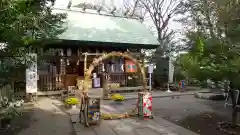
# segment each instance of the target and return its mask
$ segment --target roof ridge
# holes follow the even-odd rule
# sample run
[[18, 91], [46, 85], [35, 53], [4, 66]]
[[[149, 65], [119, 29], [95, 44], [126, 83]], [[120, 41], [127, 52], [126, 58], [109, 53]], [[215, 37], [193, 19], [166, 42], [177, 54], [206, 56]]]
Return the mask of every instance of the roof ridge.
[[[68, 11], [77, 12], [89, 14], [99, 15], [104, 16], [115, 17], [120, 18], [133, 19], [137, 20], [141, 22], [141, 18], [135, 17], [132, 16], [132, 17], [121, 15], [116, 15], [108, 13], [105, 11], [104, 12], [106, 13], [98, 13], [97, 10], [91, 9], [87, 9], [87, 11], [85, 11], [81, 8], [76, 8], [72, 7], [68, 9], [66, 8], [59, 8], [56, 7], [52, 9], [55, 10], [59, 10]], [[90, 12], [90, 11], [94, 11], [95, 12]]]

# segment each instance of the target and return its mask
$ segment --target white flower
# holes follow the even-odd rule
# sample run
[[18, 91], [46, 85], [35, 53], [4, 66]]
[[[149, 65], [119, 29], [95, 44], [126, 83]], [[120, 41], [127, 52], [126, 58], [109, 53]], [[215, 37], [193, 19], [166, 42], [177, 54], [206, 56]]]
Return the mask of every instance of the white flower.
[[9, 103], [9, 107], [14, 107], [14, 103], [10, 102]]
[[22, 105], [21, 101], [17, 101], [15, 104], [16, 107], [20, 107]]
[[7, 46], [7, 44], [5, 43], [0, 43], [0, 50], [2, 50], [6, 48]]
[[24, 100], [21, 100], [22, 105], [24, 102]]

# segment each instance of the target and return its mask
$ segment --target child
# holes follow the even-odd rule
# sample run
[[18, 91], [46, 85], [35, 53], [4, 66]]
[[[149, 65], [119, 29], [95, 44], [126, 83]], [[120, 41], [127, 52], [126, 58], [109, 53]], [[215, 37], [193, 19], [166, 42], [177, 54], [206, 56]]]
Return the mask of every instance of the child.
[[179, 90], [180, 92], [184, 92], [185, 82], [186, 81], [182, 80], [179, 82]]

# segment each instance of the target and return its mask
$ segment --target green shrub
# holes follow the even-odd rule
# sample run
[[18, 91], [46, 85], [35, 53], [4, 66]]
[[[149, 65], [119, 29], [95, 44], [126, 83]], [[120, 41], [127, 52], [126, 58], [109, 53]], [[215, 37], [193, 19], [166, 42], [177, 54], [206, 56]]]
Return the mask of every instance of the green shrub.
[[4, 113], [3, 112], [2, 118], [5, 119], [13, 119], [18, 116], [22, 114], [21, 113], [20, 111], [13, 107], [8, 107]]

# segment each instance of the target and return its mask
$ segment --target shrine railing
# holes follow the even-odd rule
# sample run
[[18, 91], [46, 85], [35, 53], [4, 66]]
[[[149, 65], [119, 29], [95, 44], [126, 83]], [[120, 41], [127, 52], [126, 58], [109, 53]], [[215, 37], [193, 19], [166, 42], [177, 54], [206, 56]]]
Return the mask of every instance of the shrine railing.
[[140, 76], [135, 73], [111, 73], [109, 74], [110, 78], [110, 83], [119, 83], [120, 87], [131, 87], [140, 86], [141, 84], [141, 76]]
[[[45, 74], [43, 75], [39, 75], [38, 84], [38, 90], [41, 91], [57, 91], [62, 90], [67, 88], [66, 84], [67, 85], [71, 85], [70, 84], [73, 86], [77, 85], [77, 81], [75, 85], [75, 83], [69, 83], [67, 82], [74, 79], [74, 74], [73, 76], [72, 74], [73, 78], [67, 78], [68, 75], [58, 75], [60, 74], [53, 75], [49, 74]], [[110, 77], [109, 84], [115, 85], [117, 87], [134, 87], [141, 86], [142, 84], [141, 80], [141, 76], [140, 76], [135, 73], [110, 73], [109, 75]], [[76, 76], [75, 78], [77, 78]], [[67, 79], [69, 80], [66, 80]]]
[[43, 91], [56, 91], [64, 89], [64, 77], [66, 76], [57, 74], [55, 75], [51, 75], [47, 74], [49, 75], [39, 75], [38, 84], [38, 90]]

